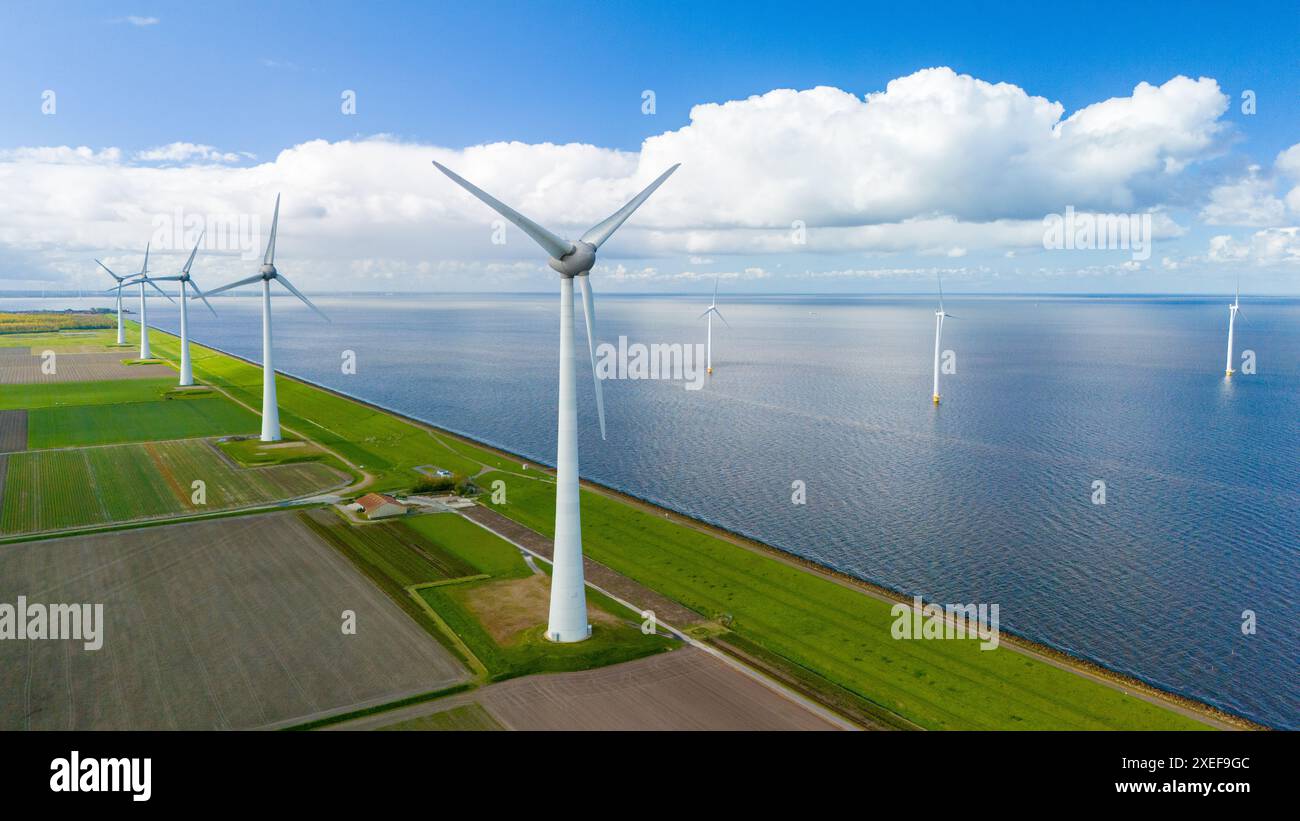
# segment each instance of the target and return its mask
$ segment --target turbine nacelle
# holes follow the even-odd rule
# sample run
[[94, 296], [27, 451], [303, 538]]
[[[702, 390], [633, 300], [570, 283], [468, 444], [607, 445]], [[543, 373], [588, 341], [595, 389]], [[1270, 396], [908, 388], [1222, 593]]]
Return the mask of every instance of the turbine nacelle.
[[573, 244], [573, 251], [560, 258], [551, 257], [548, 261], [549, 266], [563, 277], [572, 277], [581, 275], [590, 271], [594, 266], [596, 255], [596, 247], [590, 243], [579, 240]]
[[268, 263], [262, 265], [259, 271], [261, 278], [269, 280], [277, 278], [278, 272], [274, 265]]

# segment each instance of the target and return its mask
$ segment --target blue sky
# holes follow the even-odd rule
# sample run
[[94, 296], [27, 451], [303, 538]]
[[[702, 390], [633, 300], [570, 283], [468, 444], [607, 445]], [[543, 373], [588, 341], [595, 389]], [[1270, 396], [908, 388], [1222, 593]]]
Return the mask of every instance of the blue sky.
[[[1282, 202], [1292, 182], [1272, 166], [1279, 153], [1300, 141], [1300, 14], [1294, 4], [1096, 4], [999, 3], [996, 13], [967, 4], [679, 3], [560, 3], [192, 4], [47, 3], [4, 5], [0, 14], [0, 150], [58, 146], [120, 149], [125, 175], [139, 152], [176, 143], [199, 144], [240, 159], [223, 161], [231, 174], [275, 161], [280, 152], [314, 140], [355, 141], [386, 135], [395, 142], [455, 149], [496, 142], [583, 144], [636, 155], [646, 139], [690, 126], [692, 106], [741, 100], [776, 90], [832, 86], [861, 98], [921, 69], [942, 66], [991, 84], [1007, 83], [1063, 106], [1063, 116], [1108, 99], [1129, 96], [1141, 81], [1158, 86], [1179, 75], [1212, 78], [1229, 103], [1217, 122], [1226, 128], [1192, 162], [1139, 205], [1162, 208], [1182, 230], [1157, 244], [1151, 267], [1166, 254], [1193, 262], [1163, 271], [1037, 278], [998, 249], [964, 250], [960, 265], [998, 275], [968, 277], [970, 290], [1205, 290], [1216, 269], [1204, 257], [1211, 237], [1228, 235], [1243, 249], [1256, 232], [1296, 226], [1295, 213], [1247, 224], [1202, 225], [1197, 218], [1214, 187], [1243, 180], [1256, 163]], [[779, 272], [858, 269], [915, 271], [936, 265], [924, 248], [839, 247], [773, 254], [750, 246], [628, 242], [628, 268], [706, 275], [758, 269], [777, 274], [748, 280], [754, 289], [801, 290]], [[49, 237], [53, 250], [0, 230], [0, 278], [64, 278], [82, 251], [124, 252], [149, 233], [147, 223], [129, 236]], [[1296, 264], [1284, 253], [1280, 263], [1251, 261], [1272, 292], [1299, 291]], [[917, 290], [913, 277], [872, 276], [808, 288]], [[1074, 258], [1066, 251], [1047, 262], [1054, 269], [1103, 269], [1124, 255]], [[409, 264], [444, 262], [432, 246], [403, 249]], [[339, 99], [344, 88], [357, 91], [357, 115], [340, 116]], [[69, 258], [35, 275], [43, 250], [65, 251]], [[1240, 94], [1248, 88], [1257, 96], [1256, 114], [1242, 114]], [[41, 93], [57, 91], [57, 115], [42, 114]], [[644, 89], [656, 92], [654, 116], [641, 113]], [[483, 259], [525, 260], [523, 247], [503, 257], [491, 248]], [[469, 248], [455, 249], [466, 265], [478, 258]]]

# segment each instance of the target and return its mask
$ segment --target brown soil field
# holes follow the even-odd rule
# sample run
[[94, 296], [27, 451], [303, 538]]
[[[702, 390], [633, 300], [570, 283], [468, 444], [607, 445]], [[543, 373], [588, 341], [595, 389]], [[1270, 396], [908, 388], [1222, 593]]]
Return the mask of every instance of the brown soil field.
[[[89, 651], [77, 640], [0, 640], [0, 729], [243, 729], [294, 724], [448, 687], [466, 679], [468, 674], [450, 654], [292, 513], [283, 512], [10, 545], [0, 551], [0, 602], [15, 603], [21, 594], [31, 603], [99, 603], [103, 605], [103, 647]], [[343, 634], [342, 613], [348, 609], [356, 614], [356, 634]]]
[[0, 411], [0, 453], [5, 453], [23, 451], [27, 449], [28, 433], [28, 416], [26, 410], [11, 410], [9, 411]]
[[134, 352], [124, 348], [122, 353], [69, 353], [59, 349], [55, 361], [55, 374], [46, 374], [41, 371], [42, 359], [39, 355], [26, 357], [8, 356], [0, 358], [0, 384], [36, 384], [50, 382], [100, 381], [118, 379], [141, 379], [174, 377], [176, 372], [167, 365], [123, 365], [121, 360], [133, 357]]

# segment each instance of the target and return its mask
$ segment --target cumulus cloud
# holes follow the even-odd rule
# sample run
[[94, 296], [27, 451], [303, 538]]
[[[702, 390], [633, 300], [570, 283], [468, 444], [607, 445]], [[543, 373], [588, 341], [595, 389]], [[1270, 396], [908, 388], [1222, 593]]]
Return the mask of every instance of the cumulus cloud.
[[1217, 263], [1250, 261], [1258, 265], [1300, 264], [1300, 227], [1272, 228], [1257, 231], [1245, 240], [1239, 240], [1229, 235], [1218, 235], [1211, 238], [1209, 246], [1208, 259]]
[[[1064, 211], [1157, 211], [1157, 237], [1182, 231], [1159, 212], [1188, 166], [1222, 151], [1227, 98], [1212, 79], [1173, 78], [1161, 85], [1137, 84], [1131, 95], [1100, 101], [1067, 115], [1062, 106], [1007, 83], [990, 83], [938, 67], [916, 72], [863, 97], [834, 88], [777, 90], [743, 100], [695, 106], [686, 126], [648, 138], [635, 153], [585, 144], [503, 142], [457, 149], [407, 142], [384, 135], [334, 142], [315, 140], [286, 149], [271, 161], [240, 165], [242, 155], [198, 143], [172, 143], [125, 157], [118, 148], [32, 147], [0, 151], [0, 272], [30, 264], [54, 271], [80, 270], [92, 254], [133, 249], [149, 240], [161, 216], [183, 209], [187, 225], [233, 215], [265, 227], [276, 192], [284, 192], [280, 248], [285, 260], [340, 288], [350, 276], [436, 260], [472, 261], [480, 266], [523, 261], [537, 267], [538, 250], [510, 225], [503, 246], [492, 242], [497, 215], [432, 169], [437, 159], [559, 233], [575, 236], [615, 210], [666, 168], [679, 161], [683, 166], [604, 250], [604, 260], [680, 255], [708, 259], [720, 254], [903, 252], [951, 256], [1011, 248], [1041, 248], [1043, 215]], [[237, 248], [206, 263], [224, 274], [246, 273]], [[164, 243], [163, 252], [183, 253], [184, 241]]]

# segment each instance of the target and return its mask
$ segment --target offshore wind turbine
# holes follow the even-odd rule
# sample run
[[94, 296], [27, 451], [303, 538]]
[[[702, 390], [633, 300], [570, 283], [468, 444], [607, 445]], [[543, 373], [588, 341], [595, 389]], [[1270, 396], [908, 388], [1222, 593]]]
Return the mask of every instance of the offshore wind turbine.
[[153, 278], [157, 281], [179, 281], [181, 290], [180, 313], [180, 333], [181, 357], [179, 386], [193, 386], [193, 381], [188, 333], [186, 288], [192, 288], [197, 298], [201, 298], [215, 317], [216, 312], [193, 280], [190, 273], [197, 251], [203, 239], [202, 233], [182, 271], [176, 275]]
[[699, 318], [708, 318], [706, 341], [706, 373], [712, 374], [711, 357], [711, 336], [712, 316], [716, 314], [729, 328], [729, 324], [721, 314], [717, 307], [718, 278], [715, 276], [715, 287], [712, 301], [710, 307]]
[[272, 226], [260, 273], [209, 291], [208, 296], [260, 281], [262, 285], [263, 351], [263, 397], [261, 441], [272, 442], [281, 439], [272, 351], [271, 282], [277, 281], [326, 321], [331, 320], [281, 274], [274, 265], [280, 198], [277, 194]]
[[97, 259], [95, 259], [96, 263], [108, 273], [117, 283], [116, 287], [109, 290], [115, 290], [116, 296], [117, 338], [116, 344], [122, 346], [126, 344], [124, 330], [124, 326], [122, 310], [122, 289], [128, 277], [118, 275], [110, 269], [101, 261]]
[[1229, 320], [1227, 342], [1227, 354], [1225, 370], [1225, 378], [1229, 378], [1234, 374], [1233, 363], [1233, 351], [1234, 330], [1235, 320], [1239, 311], [1239, 276], [1238, 274], [1236, 289], [1234, 297], [1234, 302], [1228, 306], [1229, 310]]
[[546, 637], [553, 642], [579, 642], [591, 636], [586, 611], [581, 533], [573, 325], [573, 285], [576, 278], [581, 288], [602, 440], [605, 436], [602, 390], [594, 353], [595, 319], [594, 297], [589, 284], [589, 274], [595, 262], [597, 250], [681, 164], [673, 165], [619, 210], [588, 230], [576, 241], [565, 240], [507, 206], [436, 161], [434, 165], [449, 178], [523, 231], [549, 255], [548, 265], [560, 275], [560, 337], [555, 529], [551, 591]]
[[936, 313], [936, 329], [933, 368], [933, 380], [932, 401], [936, 406], [940, 404], [941, 398], [939, 387], [941, 337], [943, 321], [947, 317], [953, 317], [944, 310], [941, 274], [938, 274], [939, 307]]

